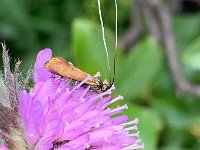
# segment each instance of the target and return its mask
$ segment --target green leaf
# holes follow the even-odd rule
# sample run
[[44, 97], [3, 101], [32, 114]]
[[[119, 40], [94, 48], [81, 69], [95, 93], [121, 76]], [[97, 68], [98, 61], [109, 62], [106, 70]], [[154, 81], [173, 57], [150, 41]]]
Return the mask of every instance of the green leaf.
[[28, 16], [29, 17], [24, 1], [20, 0], [17, 1], [13, 0], [1, 0], [0, 9], [0, 15], [1, 13], [0, 17], [5, 17], [3, 18], [15, 25], [20, 25], [24, 27], [26, 27], [30, 26], [29, 20]]
[[117, 87], [119, 91], [118, 93], [122, 93], [124, 96], [126, 100], [134, 99], [134, 98], [142, 93], [147, 87], [152, 81], [152, 80], [159, 71], [161, 67], [162, 62], [162, 58], [160, 49], [154, 39], [149, 37], [141, 42], [133, 49], [131, 51], [126, 57], [127, 57], [124, 61], [120, 68], [119, 74], [117, 77]]
[[140, 133], [140, 138], [141, 138], [145, 148], [144, 150], [153, 150], [157, 149], [157, 147], [159, 140], [159, 136], [161, 131], [163, 127], [163, 123], [161, 118], [157, 112], [152, 109], [143, 108], [132, 105], [129, 102], [129, 107], [124, 113], [129, 116], [129, 119], [132, 120], [135, 118], [139, 118], [139, 123], [138, 125]]
[[[102, 38], [102, 34], [100, 26], [95, 24], [95, 23], [88, 20], [78, 19], [74, 21], [72, 28], [72, 37], [73, 35], [72, 43], [72, 47], [74, 54], [76, 62], [80, 68], [84, 70], [92, 75], [96, 74], [99, 70], [104, 78], [108, 78], [109, 74], [107, 64], [106, 54]], [[106, 32], [106, 39], [109, 52], [110, 56], [113, 56], [114, 50], [114, 39], [112, 34], [106, 29], [105, 34]], [[113, 59], [112, 57], [111, 57], [110, 57], [111, 63]], [[112, 63], [111, 64], [112, 67]]]
[[176, 38], [177, 46], [179, 50], [184, 50], [191, 41], [192, 41], [199, 36], [200, 32], [200, 15], [197, 13], [193, 14], [191, 14], [175, 16], [174, 23], [174, 30], [176, 34]]
[[192, 116], [190, 111], [188, 110], [192, 109], [189, 107], [189, 109], [186, 103], [185, 105], [185, 102], [178, 99], [174, 96], [169, 96], [169, 92], [168, 95], [162, 97], [156, 98], [155, 97], [155, 101], [152, 103], [155, 110], [157, 110], [163, 117], [166, 121], [167, 125], [172, 128], [178, 130], [176, 129], [183, 130], [188, 127], [188, 126], [192, 120]]
[[200, 37], [198, 38], [187, 47], [185, 51], [184, 50], [182, 57], [183, 55], [182, 59], [183, 57], [183, 63], [188, 66], [192, 68], [192, 69], [199, 70], [200, 70]]

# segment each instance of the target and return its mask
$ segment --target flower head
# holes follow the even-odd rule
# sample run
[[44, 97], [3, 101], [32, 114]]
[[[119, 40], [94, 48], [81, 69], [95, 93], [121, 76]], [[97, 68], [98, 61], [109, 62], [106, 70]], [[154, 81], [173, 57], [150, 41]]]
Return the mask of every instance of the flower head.
[[[129, 117], [125, 116], [111, 117], [114, 115], [119, 113], [125, 109], [127, 109], [127, 105], [122, 106], [114, 109], [109, 108], [109, 105], [123, 98], [121, 95], [111, 100], [110, 94], [114, 87], [111, 88], [105, 92], [99, 94], [90, 90], [90, 86], [82, 86], [90, 77], [81, 82], [74, 82], [70, 79], [60, 77], [45, 70], [44, 65], [51, 57], [52, 53], [50, 49], [44, 49], [38, 53], [34, 70], [34, 78], [35, 84], [33, 89], [29, 93], [25, 90], [22, 91], [20, 95], [20, 104], [19, 109], [22, 120], [24, 126], [26, 142], [27, 142], [29, 148], [43, 150], [55, 149], [76, 150], [125, 150], [143, 148], [143, 144], [140, 144], [139, 136], [139, 132], [137, 128], [138, 119], [126, 123]], [[131, 130], [136, 130], [133, 134], [128, 133]]]

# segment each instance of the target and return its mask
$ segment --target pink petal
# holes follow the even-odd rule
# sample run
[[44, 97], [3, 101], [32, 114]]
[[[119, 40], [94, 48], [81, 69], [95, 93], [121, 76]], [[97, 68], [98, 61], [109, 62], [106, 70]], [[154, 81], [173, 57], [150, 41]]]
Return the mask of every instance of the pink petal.
[[35, 83], [37, 83], [41, 81], [45, 81], [51, 77], [52, 75], [52, 73], [51, 73], [44, 68], [45, 63], [49, 60], [50, 60], [52, 56], [52, 52], [51, 49], [46, 48], [46, 49], [40, 51], [37, 55], [36, 61], [34, 67], [34, 79]]

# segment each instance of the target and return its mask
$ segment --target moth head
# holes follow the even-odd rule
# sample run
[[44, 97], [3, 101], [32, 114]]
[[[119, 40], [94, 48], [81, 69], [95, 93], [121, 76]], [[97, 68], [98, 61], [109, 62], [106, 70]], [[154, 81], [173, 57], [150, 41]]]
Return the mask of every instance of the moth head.
[[107, 90], [111, 87], [107, 81], [108, 80], [105, 80], [102, 82], [101, 89], [103, 92]]
[[100, 80], [99, 79], [98, 86], [93, 86], [92, 85], [91, 90], [97, 92], [97, 93], [101, 93], [106, 91], [111, 88], [112, 84], [111, 86], [107, 81], [108, 80], [103, 81], [103, 82]]

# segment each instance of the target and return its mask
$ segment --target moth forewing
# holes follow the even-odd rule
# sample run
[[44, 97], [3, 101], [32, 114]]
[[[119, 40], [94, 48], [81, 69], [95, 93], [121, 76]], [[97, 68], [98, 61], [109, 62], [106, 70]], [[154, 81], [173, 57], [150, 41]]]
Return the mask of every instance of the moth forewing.
[[[61, 76], [78, 81], [80, 81], [80, 82], [86, 79], [89, 74], [88, 74], [85, 72], [74, 66], [73, 65], [73, 64], [67, 61], [60, 57], [54, 57], [48, 61], [45, 65], [45, 68], [49, 71], [60, 76]], [[93, 86], [101, 86], [102, 82], [97, 78], [91, 76], [91, 79], [87, 81], [86, 80], [86, 84]]]

